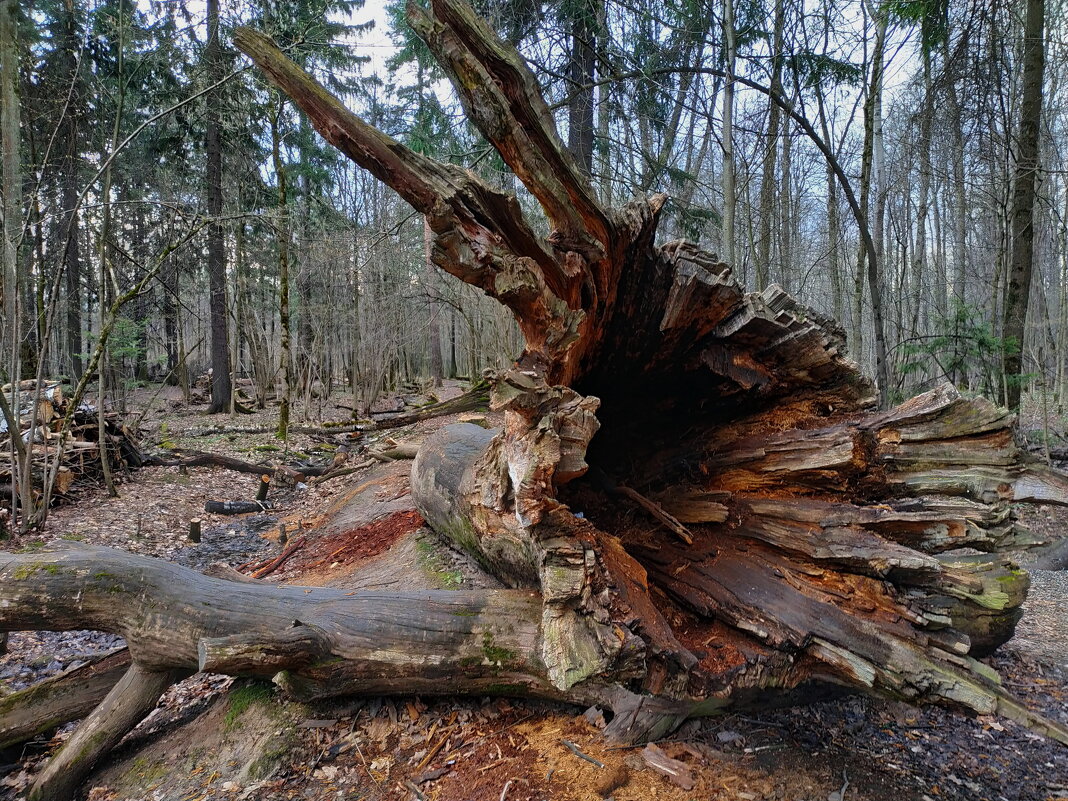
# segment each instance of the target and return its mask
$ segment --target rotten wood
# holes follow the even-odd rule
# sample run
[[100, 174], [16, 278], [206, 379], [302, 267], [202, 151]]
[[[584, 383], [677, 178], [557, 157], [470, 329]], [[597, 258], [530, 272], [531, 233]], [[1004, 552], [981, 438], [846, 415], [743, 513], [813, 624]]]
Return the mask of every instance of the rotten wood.
[[616, 491], [636, 503], [688, 545], [693, 544], [693, 536], [679, 521], [666, 511], [657, 503], [647, 498], [632, 488], [624, 486], [617, 486]]
[[28, 794], [29, 801], [67, 801], [73, 797], [82, 779], [102, 756], [106, 754], [153, 709], [164, 692], [188, 671], [149, 670], [134, 661], [107, 695], [52, 758], [38, 775]]

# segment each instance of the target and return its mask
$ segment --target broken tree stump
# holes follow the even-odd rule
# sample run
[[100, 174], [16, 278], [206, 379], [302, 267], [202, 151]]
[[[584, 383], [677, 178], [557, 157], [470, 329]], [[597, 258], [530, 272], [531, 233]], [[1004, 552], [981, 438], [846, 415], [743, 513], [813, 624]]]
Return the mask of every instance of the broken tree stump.
[[[132, 679], [108, 697], [75, 736], [77, 744], [109, 741], [142, 710], [170, 670], [203, 670], [268, 678], [300, 698], [356, 692], [513, 694], [594, 703], [614, 713], [606, 736], [631, 742], [658, 738], [692, 716], [770, 702], [777, 694], [810, 682], [833, 683], [889, 697], [1005, 716], [1068, 744], [1068, 728], [1029, 712], [976, 657], [1011, 636], [1028, 577], [1000, 553], [1034, 541], [1013, 516], [1014, 501], [1068, 503], [1068, 478], [1032, 462], [1014, 443], [1009, 415], [983, 399], [966, 399], [947, 386], [888, 410], [876, 410], [873, 386], [847, 357], [842, 330], [775, 287], [748, 294], [715, 256], [688, 242], [656, 242], [665, 195], [639, 198], [618, 209], [605, 208], [564, 146], [527, 63], [460, 0], [432, 0], [429, 9], [409, 3], [408, 19], [455, 84], [468, 116], [539, 202], [550, 234], [542, 239], [514, 196], [462, 169], [415, 152], [356, 117], [260, 33], [238, 28], [234, 41], [303, 110], [323, 137], [395, 190], [428, 220], [433, 262], [511, 309], [527, 343], [516, 365], [493, 379], [490, 404], [505, 420], [499, 431], [461, 423], [426, 439], [412, 468], [412, 494], [429, 525], [511, 589], [479, 592], [366, 593], [221, 581], [163, 562], [105, 549], [76, 547], [41, 554], [0, 556], [0, 629], [97, 628], [125, 635], [134, 660]], [[87, 766], [68, 745], [38, 780], [36, 796], [56, 799]], [[627, 487], [649, 502], [644, 511], [620, 502], [612, 487]], [[646, 513], [659, 508], [688, 533], [688, 542]], [[587, 477], [593, 464], [606, 480]]]
[[[466, 113], [540, 204], [552, 233], [540, 240], [514, 199], [470, 173], [409, 150], [356, 117], [260, 34], [240, 28], [235, 42], [304, 111], [324, 138], [395, 190], [428, 219], [436, 265], [493, 296], [514, 313], [527, 345], [516, 366], [493, 379], [490, 406], [505, 415], [500, 432], [456, 425], [424, 442], [412, 471], [413, 498], [433, 528], [511, 587], [536, 589], [542, 597], [543, 660], [550, 682], [563, 693], [596, 681], [638, 690], [641, 709], [618, 703], [611, 733], [637, 739], [671, 727], [685, 703], [717, 709], [737, 698], [818, 678], [910, 700], [941, 702], [983, 712], [1013, 708], [975, 657], [1010, 636], [1027, 586], [1026, 575], [996, 553], [1032, 541], [1011, 515], [1012, 501], [1068, 502], [1068, 481], [1028, 461], [1013, 441], [1009, 415], [985, 401], [963, 399], [947, 386], [886, 412], [875, 409], [875, 389], [848, 358], [842, 330], [774, 286], [747, 294], [718, 258], [685, 241], [655, 242], [665, 195], [639, 198], [619, 209], [604, 208], [561, 140], [526, 62], [460, 0], [432, 0], [429, 10], [410, 2], [408, 20], [453, 81]], [[625, 486], [654, 521], [621, 512], [617, 488]], [[988, 559], [961, 559], [959, 547], [992, 552]], [[686, 514], [686, 524], [671, 514], [672, 499]], [[607, 481], [586, 478], [591, 463]]]

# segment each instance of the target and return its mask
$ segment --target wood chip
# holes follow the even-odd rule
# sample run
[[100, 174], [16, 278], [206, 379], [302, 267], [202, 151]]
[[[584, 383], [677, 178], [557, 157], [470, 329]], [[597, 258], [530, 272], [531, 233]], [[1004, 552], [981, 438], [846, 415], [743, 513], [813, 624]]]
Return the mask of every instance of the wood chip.
[[684, 763], [668, 756], [664, 751], [653, 744], [649, 744], [642, 750], [641, 754], [646, 764], [655, 771], [665, 776], [673, 783], [685, 790], [692, 790], [695, 784], [690, 768]]
[[306, 719], [299, 724], [299, 727], [305, 729], [313, 729], [328, 728], [336, 724], [339, 721], [336, 719]]

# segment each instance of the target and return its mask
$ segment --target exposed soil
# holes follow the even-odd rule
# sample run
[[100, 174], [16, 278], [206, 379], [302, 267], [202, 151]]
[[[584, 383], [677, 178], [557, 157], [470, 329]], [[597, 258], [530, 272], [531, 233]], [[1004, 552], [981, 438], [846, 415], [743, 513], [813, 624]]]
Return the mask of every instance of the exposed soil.
[[[693, 799], [812, 801], [936, 801], [948, 799], [1003, 801], [1068, 801], [1068, 751], [1001, 719], [977, 719], [856, 696], [832, 698], [770, 712], [690, 722], [659, 747], [679, 776], [652, 769], [641, 748], [612, 748], [600, 736], [601, 714], [561, 705], [506, 699], [349, 699], [310, 706], [288, 702], [268, 686], [201, 674], [176, 686], [88, 783], [88, 798], [96, 800], [206, 801], [210, 799], [430, 799], [437, 801], [550, 801]], [[215, 560], [234, 566], [280, 553], [279, 535], [284, 526], [289, 544], [303, 534], [307, 544], [266, 581], [362, 588], [469, 588], [498, 586], [464, 556], [444, 547], [422, 523], [408, 493], [409, 461], [397, 460], [316, 485], [272, 488], [273, 509], [264, 514], [230, 517], [204, 514], [204, 500], [248, 499], [255, 491], [258, 477], [209, 468], [147, 468], [125, 478], [117, 500], [98, 490], [82, 490], [75, 502], [55, 510], [42, 534], [15, 545], [38, 547], [50, 539], [78, 539], [172, 559], [201, 570]], [[1043, 713], [1068, 723], [1068, 573], [1038, 572], [1018, 637], [990, 661], [1014, 692]], [[9, 655], [0, 658], [0, 693], [20, 688], [75, 664], [87, 654], [117, 645], [109, 634], [40, 632], [12, 634]], [[207, 425], [200, 409], [159, 408], [146, 418], [149, 439], [251, 459], [282, 460], [287, 456], [270, 434], [197, 434]], [[15, 797], [50, 750], [69, 735], [70, 728], [0, 758], [0, 798]], [[341, 437], [293, 435], [288, 454], [330, 461]], [[1059, 536], [1068, 530], [1068, 509], [1030, 513], [1026, 521], [1041, 532]], [[455, 418], [445, 417], [387, 433], [399, 440], [415, 440]], [[203, 541], [195, 546], [187, 540], [188, 520], [203, 518]], [[326, 406], [322, 415], [342, 420], [348, 412], [341, 406]], [[259, 424], [243, 417], [220, 422], [242, 427]], [[439, 399], [461, 390], [450, 385]], [[260, 413], [266, 426], [275, 412]], [[637, 526], [650, 523], [633, 512]]]

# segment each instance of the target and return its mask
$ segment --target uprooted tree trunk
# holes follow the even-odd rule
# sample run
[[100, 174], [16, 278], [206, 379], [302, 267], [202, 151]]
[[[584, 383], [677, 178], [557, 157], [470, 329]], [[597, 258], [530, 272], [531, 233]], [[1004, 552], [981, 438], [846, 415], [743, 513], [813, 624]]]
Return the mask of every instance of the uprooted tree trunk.
[[0, 628], [101, 628], [126, 636], [134, 666], [57, 756], [34, 790], [38, 798], [59, 798], [174, 677], [191, 670], [269, 677], [300, 697], [386, 692], [518, 694], [599, 704], [614, 712], [607, 734], [630, 741], [661, 736], [687, 717], [765, 701], [780, 691], [810, 682], [831, 682], [897, 698], [1004, 715], [1068, 744], [1068, 729], [1034, 715], [1009, 695], [977, 658], [1012, 636], [1028, 577], [997, 552], [1029, 544], [1012, 514], [1012, 501], [1068, 502], [1068, 479], [1025, 461], [1003, 410], [943, 387], [888, 411], [874, 411], [872, 388], [845, 355], [842, 331], [777, 289], [747, 295], [718, 260], [688, 242], [654, 243], [663, 195], [605, 210], [564, 148], [530, 71], [460, 0], [433, 0], [431, 11], [410, 4], [409, 20], [451, 76], [469, 116], [542, 206], [552, 232], [543, 241], [524, 217], [516, 200], [462, 169], [417, 154], [357, 118], [259, 33], [239, 29], [236, 42], [304, 111], [325, 138], [394, 189], [430, 221], [434, 262], [512, 309], [527, 341], [517, 365], [494, 381], [491, 404], [505, 415], [503, 430], [453, 425], [426, 440], [413, 466], [412, 493], [429, 524], [512, 589], [492, 592], [347, 593], [226, 581], [139, 556], [81, 546], [0, 560]]

